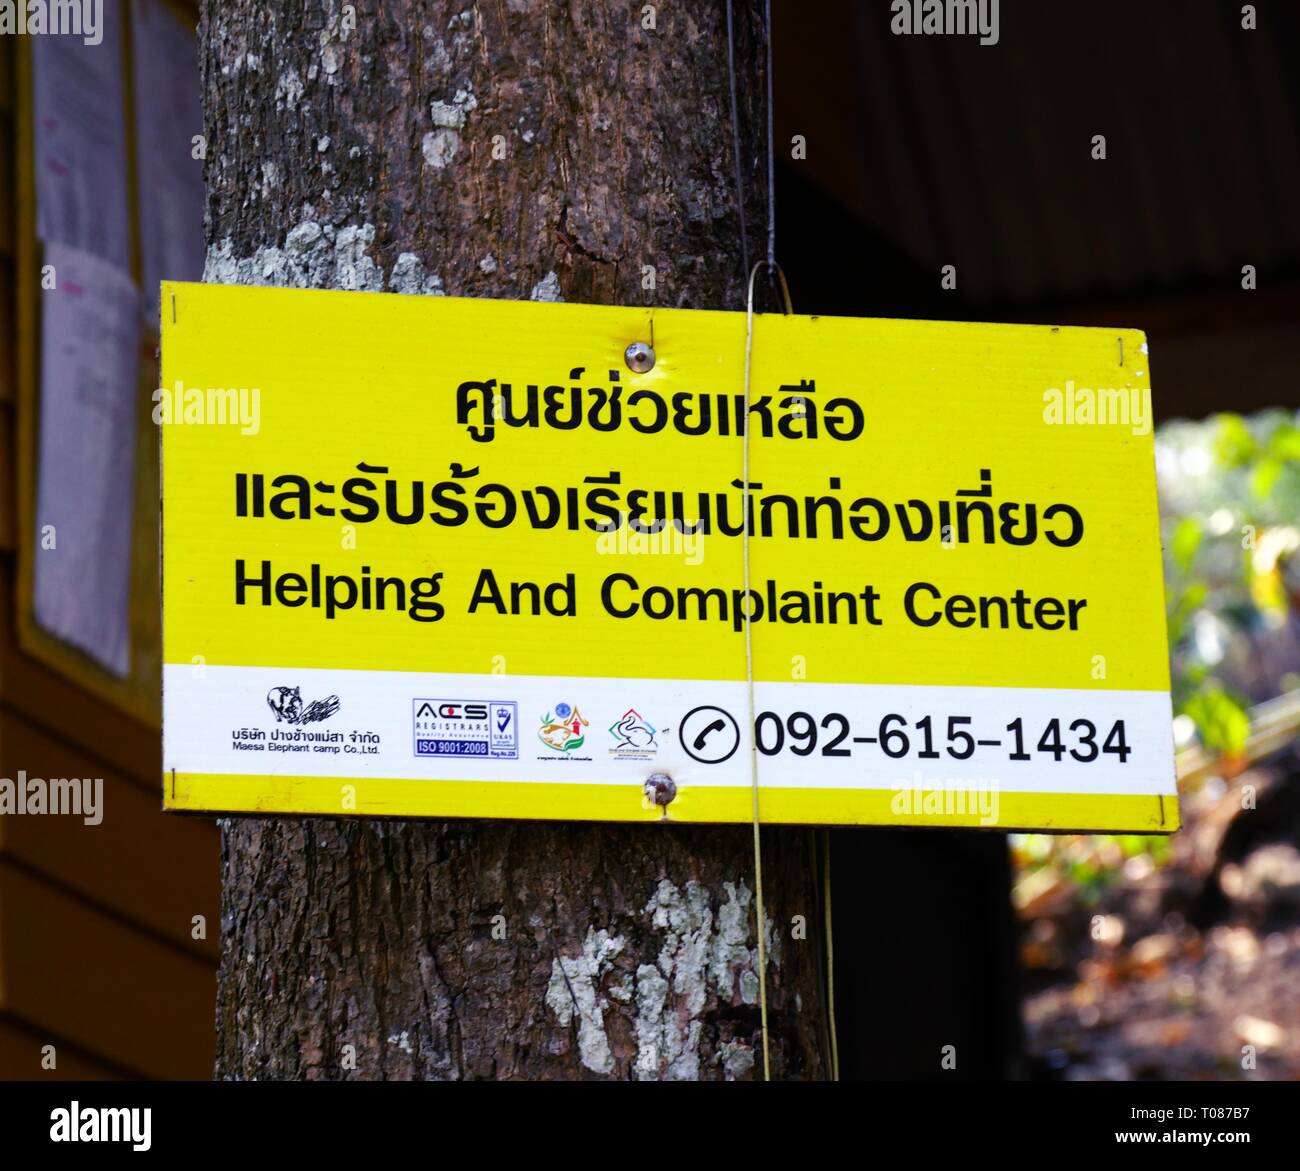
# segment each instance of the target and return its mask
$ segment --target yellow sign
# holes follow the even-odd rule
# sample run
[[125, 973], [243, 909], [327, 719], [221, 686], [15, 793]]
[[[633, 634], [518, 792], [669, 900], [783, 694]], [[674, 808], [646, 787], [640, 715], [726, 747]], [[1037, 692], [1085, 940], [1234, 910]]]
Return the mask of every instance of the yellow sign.
[[[755, 775], [762, 821], [1168, 831], [1178, 827], [1146, 343], [1136, 331], [758, 315], [754, 320], [750, 399], [745, 409], [745, 314], [164, 284], [162, 378], [154, 412], [163, 434], [165, 806], [178, 810], [731, 822], [750, 821]], [[653, 366], [635, 374], [625, 353], [633, 342], [652, 348]]]

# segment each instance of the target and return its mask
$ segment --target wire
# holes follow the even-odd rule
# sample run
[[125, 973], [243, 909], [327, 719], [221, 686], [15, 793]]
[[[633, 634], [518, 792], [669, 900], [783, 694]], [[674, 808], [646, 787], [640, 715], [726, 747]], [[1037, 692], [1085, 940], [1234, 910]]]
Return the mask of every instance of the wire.
[[726, 0], [727, 54], [734, 161], [734, 173], [739, 214], [743, 273], [749, 272], [748, 234], [743, 185], [739, 124], [734, 57], [733, 1]]
[[775, 252], [776, 232], [776, 204], [774, 170], [774, 138], [772, 40], [771, 0], [765, 1], [766, 75], [766, 93], [768, 210], [767, 264], [769, 281], [773, 278], [776, 268]]
[[827, 969], [826, 973], [832, 1080], [838, 1082], [840, 1078], [838, 1044], [835, 1018], [833, 932], [832, 924], [830, 834], [828, 830], [822, 829], [823, 855], [823, 896], [824, 930]]
[[[770, 1080], [770, 1063], [766, 987], [766, 936], [762, 881], [758, 762], [756, 740], [752, 733], [755, 721], [752, 622], [745, 620], [745, 641], [748, 727], [750, 731], [750, 759], [756, 907], [758, 934], [760, 1010], [764, 1065], [764, 1080]], [[764, 262], [759, 260], [750, 271], [747, 288], [745, 366], [744, 371], [744, 417], [748, 421], [750, 407], [753, 334], [753, 303], [754, 281]], [[743, 430], [742, 456], [743, 516], [749, 516], [750, 483], [749, 478], [750, 452], [750, 430], [747, 425]], [[743, 584], [746, 591], [751, 588], [750, 525], [746, 522], [742, 527]], [[784, 275], [779, 266], [775, 266], [787, 316], [793, 311]]]
[[[762, 1038], [764, 1081], [771, 1081], [766, 984], [766, 931], [763, 892], [760, 825], [758, 764], [756, 740], [752, 733], [755, 723], [752, 623], [747, 620], [745, 624], [745, 643], [747, 694], [747, 726], [750, 730], [750, 759], [756, 912], [757, 923], [761, 1034]], [[753, 302], [754, 280], [762, 264], [760, 260], [750, 271], [747, 290], [745, 367], [744, 372], [744, 418], [748, 421], [750, 407], [753, 330]], [[743, 516], [749, 516], [749, 496], [750, 430], [747, 424], [743, 430]], [[742, 527], [742, 548], [744, 588], [749, 591], [751, 578], [750, 559], [750, 525], [746, 522]]]
[[[771, 0], [765, 0], [764, 11], [766, 67], [767, 259], [750, 266], [742, 166], [735, 68], [733, 1], [726, 0], [727, 56], [736, 194], [740, 222], [743, 271], [747, 273], [744, 402], [746, 421], [751, 403], [754, 280], [765, 263], [769, 280], [778, 281], [784, 311], [788, 316], [793, 310], [785, 275], [776, 261], [776, 212]], [[758, 952], [760, 1014], [764, 1080], [771, 1081], [771, 1070], [766, 981], [766, 920], [763, 894], [758, 762], [756, 743], [751, 733], [750, 742], [751, 797]], [[839, 1081], [838, 1041], [834, 1016], [834, 991], [830, 851], [829, 834], [823, 831], [823, 899], [826, 970], [826, 992], [829, 1020], [831, 1077]], [[745, 642], [748, 727], [753, 730], [755, 718], [752, 624], [745, 622]], [[748, 425], [743, 429], [743, 515], [748, 516], [749, 502], [750, 435]], [[750, 590], [751, 576], [749, 524], [742, 527], [744, 589]]]

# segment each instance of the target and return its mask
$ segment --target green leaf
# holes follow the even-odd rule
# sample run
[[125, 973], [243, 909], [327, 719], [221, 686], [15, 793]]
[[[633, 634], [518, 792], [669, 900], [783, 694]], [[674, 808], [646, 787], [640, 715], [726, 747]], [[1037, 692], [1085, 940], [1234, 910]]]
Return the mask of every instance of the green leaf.
[[1216, 686], [1199, 692], [1187, 701], [1183, 710], [1194, 722], [1201, 740], [1205, 747], [1213, 751], [1235, 753], [1244, 749], [1250, 729], [1250, 719], [1243, 706], [1221, 689]]
[[1257, 444], [1240, 415], [1227, 413], [1219, 416], [1217, 433], [1214, 440], [1215, 453], [1222, 466], [1229, 468], [1243, 467], [1250, 463], [1257, 453]]
[[1268, 500], [1282, 473], [1282, 460], [1275, 459], [1270, 455], [1265, 455], [1251, 470], [1251, 490], [1257, 500]]
[[1178, 568], [1185, 573], [1189, 571], [1202, 542], [1204, 533], [1201, 523], [1197, 517], [1188, 516], [1183, 518], [1177, 525], [1171, 541], [1171, 553]]
[[1256, 464], [1251, 474], [1251, 485], [1252, 491], [1257, 499], [1264, 500], [1269, 498], [1282, 472], [1284, 466], [1282, 461], [1271, 456], [1266, 456]]
[[1300, 461], [1300, 428], [1290, 424], [1282, 424], [1270, 438], [1267, 445], [1267, 451], [1274, 458], [1284, 461]]

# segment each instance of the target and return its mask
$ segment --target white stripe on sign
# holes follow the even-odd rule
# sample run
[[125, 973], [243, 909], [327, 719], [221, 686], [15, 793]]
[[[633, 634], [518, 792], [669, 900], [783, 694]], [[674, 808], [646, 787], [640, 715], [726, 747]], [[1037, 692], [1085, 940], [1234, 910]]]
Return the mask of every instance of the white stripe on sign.
[[[377, 778], [640, 784], [651, 771], [668, 772], [679, 785], [748, 787], [750, 740], [745, 729], [746, 695], [744, 682], [481, 675], [219, 666], [167, 665], [164, 669], [164, 768], [182, 773]], [[1174, 794], [1170, 697], [1165, 692], [765, 682], [754, 685], [759, 785], [799, 788], [890, 789], [900, 785], [994, 787], [1004, 792]]]

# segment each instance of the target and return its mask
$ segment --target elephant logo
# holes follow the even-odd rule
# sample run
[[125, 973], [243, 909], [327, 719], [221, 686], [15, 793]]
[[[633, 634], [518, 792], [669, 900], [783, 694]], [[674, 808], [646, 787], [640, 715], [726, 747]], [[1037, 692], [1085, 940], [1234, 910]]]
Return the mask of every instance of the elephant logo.
[[271, 689], [266, 696], [268, 705], [275, 715], [277, 723], [287, 723], [291, 725], [304, 725], [325, 720], [337, 713], [341, 706], [339, 698], [334, 695], [304, 705], [299, 688], [279, 686]]
[[608, 730], [617, 743], [610, 749], [611, 755], [639, 759], [647, 759], [659, 749], [656, 739], [657, 730], [634, 709], [628, 709]]

